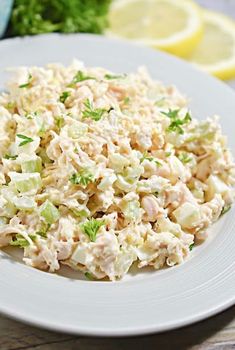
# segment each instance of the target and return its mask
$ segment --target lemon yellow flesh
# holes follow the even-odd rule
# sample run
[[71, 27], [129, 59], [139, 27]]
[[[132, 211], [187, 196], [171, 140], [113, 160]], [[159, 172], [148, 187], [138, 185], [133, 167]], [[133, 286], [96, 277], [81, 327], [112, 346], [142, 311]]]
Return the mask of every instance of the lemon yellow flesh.
[[152, 46], [161, 48], [178, 55], [185, 55], [193, 49], [200, 39], [202, 31], [200, 16], [200, 12], [197, 6], [190, 0], [182, 0], [178, 1], [172, 0], [116, 0], [111, 8], [109, 19], [110, 26], [109, 33], [118, 36], [136, 40]]
[[222, 79], [227, 79], [235, 77], [235, 23], [224, 15], [209, 11], [205, 11], [203, 16], [204, 24], [204, 33], [202, 39], [198, 45], [188, 57], [189, 60], [210, 73]]

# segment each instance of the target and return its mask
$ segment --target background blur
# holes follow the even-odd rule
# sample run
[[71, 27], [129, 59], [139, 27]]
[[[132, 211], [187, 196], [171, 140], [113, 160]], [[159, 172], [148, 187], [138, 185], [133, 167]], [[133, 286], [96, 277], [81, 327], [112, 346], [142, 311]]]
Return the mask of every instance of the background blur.
[[[82, 32], [100, 34], [132, 40], [148, 46], [163, 50], [187, 60], [212, 75], [224, 80], [230, 80], [235, 79], [235, 0], [0, 0], [0, 36], [4, 38], [17, 36], [32, 35], [54, 32], [71, 33]], [[234, 82], [230, 83], [235, 86]]]

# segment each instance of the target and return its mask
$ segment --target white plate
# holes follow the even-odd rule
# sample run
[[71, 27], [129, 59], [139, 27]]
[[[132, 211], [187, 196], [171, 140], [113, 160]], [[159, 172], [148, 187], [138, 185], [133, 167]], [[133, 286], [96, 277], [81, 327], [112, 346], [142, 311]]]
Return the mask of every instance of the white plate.
[[[234, 210], [230, 210], [210, 231], [210, 237], [208, 241], [193, 251], [192, 258], [182, 265], [160, 271], [143, 271], [138, 274], [131, 274], [122, 281], [113, 283], [105, 282], [94, 282], [64, 277], [39, 271], [21, 264], [5, 253], [0, 254], [0, 311], [23, 321], [55, 330], [79, 334], [115, 336], [128, 335], [136, 335], [167, 330], [189, 324], [215, 314], [235, 303], [235, 229]], [[183, 92], [191, 98], [191, 107], [195, 117], [204, 118], [215, 113], [220, 115], [224, 132], [228, 135], [231, 147], [235, 144], [234, 134], [235, 128], [235, 94], [224, 84], [196, 70], [184, 62], [163, 53], [146, 48], [138, 47], [125, 42], [89, 35], [58, 35], [54, 34], [22, 39], [6, 40], [0, 43], [0, 88], [3, 89], [3, 81], [6, 77], [3, 73], [5, 67], [23, 65], [43, 65], [49, 62], [61, 62], [67, 64], [75, 57], [81, 59], [88, 65], [98, 65], [106, 67], [117, 72], [127, 72], [135, 70], [139, 65], [146, 65], [153, 77], [162, 80], [165, 84], [173, 83]]]

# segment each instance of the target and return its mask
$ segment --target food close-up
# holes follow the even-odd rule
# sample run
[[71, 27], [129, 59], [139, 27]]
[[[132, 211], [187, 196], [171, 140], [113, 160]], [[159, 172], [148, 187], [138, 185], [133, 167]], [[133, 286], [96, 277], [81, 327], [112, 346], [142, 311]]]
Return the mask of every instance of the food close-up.
[[0, 350], [16, 350], [103, 349], [182, 349], [203, 350], [232, 349], [235, 345], [235, 277], [235, 222], [234, 218], [235, 181], [234, 140], [235, 82], [235, 1], [229, 0], [0, 0], [0, 291]]

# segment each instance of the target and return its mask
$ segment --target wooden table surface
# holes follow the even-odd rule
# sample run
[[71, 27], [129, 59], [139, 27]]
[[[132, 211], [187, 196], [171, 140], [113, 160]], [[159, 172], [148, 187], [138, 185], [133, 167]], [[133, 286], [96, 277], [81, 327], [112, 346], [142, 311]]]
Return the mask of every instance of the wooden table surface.
[[[0, 316], [0, 350], [76, 350], [128, 350], [133, 348], [135, 350], [169, 350], [167, 349], [182, 350], [188, 349], [197, 350], [235, 350], [235, 306], [216, 316], [194, 325], [166, 333], [148, 336], [128, 338], [100, 338], [78, 337], [51, 332], [26, 325], [8, 318], [4, 316]], [[235, 18], [235, 0], [197, 0], [200, 4], [226, 13]], [[235, 81], [228, 83], [235, 89]]]

